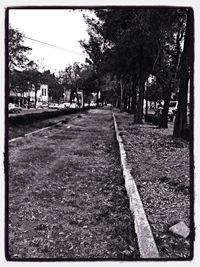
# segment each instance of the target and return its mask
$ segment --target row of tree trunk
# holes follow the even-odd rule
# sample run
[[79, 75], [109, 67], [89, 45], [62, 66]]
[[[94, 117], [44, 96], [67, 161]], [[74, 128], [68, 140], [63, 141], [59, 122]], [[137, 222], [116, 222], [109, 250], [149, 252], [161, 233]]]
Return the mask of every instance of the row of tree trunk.
[[[179, 85], [178, 108], [174, 126], [173, 136], [179, 138], [179, 137], [184, 138], [185, 136], [185, 132], [188, 127], [187, 115], [188, 95], [188, 84], [192, 84], [191, 74], [193, 74], [193, 46], [194, 42], [193, 33], [193, 15], [191, 10], [188, 10], [187, 15], [187, 20], [183, 53], [182, 51], [180, 62], [177, 58], [177, 71], [179, 68], [179, 72], [174, 75], [175, 79], [178, 73]], [[143, 71], [143, 50], [141, 45], [140, 50], [140, 62], [138, 80], [136, 80], [134, 76], [131, 77], [129, 83], [129, 90], [127, 90], [127, 81], [120, 80], [120, 91], [119, 98], [116, 102], [116, 104], [120, 109], [128, 112], [134, 114], [134, 123], [141, 124], [143, 120], [144, 92], [145, 92], [145, 82], [147, 78]], [[164, 105], [162, 114], [162, 118], [159, 126], [162, 128], [168, 128], [168, 114], [169, 106], [171, 98], [172, 86], [173, 85], [170, 79], [166, 85], [165, 83], [164, 90]]]

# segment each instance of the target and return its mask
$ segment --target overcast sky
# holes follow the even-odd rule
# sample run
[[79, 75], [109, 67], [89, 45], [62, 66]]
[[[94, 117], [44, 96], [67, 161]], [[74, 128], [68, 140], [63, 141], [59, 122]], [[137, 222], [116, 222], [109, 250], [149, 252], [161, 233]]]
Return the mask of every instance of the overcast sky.
[[32, 48], [29, 58], [39, 62], [45, 69], [49, 69], [52, 71], [58, 70], [63, 70], [68, 64], [72, 64], [74, 61], [84, 63], [86, 55], [81, 47], [78, 41], [82, 39], [88, 39], [87, 30], [87, 26], [84, 21], [81, 11], [65, 10], [30, 10], [9, 10], [9, 22], [13, 28], [17, 28], [19, 31], [24, 33], [26, 37], [43, 42], [60, 47], [64, 48], [67, 50], [57, 49], [44, 44], [39, 44], [38, 42], [25, 39], [25, 43], [24, 44]]

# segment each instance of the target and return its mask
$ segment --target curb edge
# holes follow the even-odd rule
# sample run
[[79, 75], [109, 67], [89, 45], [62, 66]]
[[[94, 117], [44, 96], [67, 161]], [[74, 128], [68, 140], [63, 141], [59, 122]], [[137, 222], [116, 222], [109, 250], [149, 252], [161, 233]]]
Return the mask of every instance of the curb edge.
[[130, 208], [131, 214], [133, 215], [134, 221], [135, 231], [137, 236], [139, 249], [141, 258], [159, 258], [159, 254], [151, 229], [144, 210], [142, 202], [133, 177], [132, 176], [126, 160], [126, 152], [122, 140], [120, 136], [115, 117], [113, 110], [112, 112], [116, 137], [119, 147], [120, 156], [121, 162], [121, 167], [122, 167], [126, 190], [129, 198]]

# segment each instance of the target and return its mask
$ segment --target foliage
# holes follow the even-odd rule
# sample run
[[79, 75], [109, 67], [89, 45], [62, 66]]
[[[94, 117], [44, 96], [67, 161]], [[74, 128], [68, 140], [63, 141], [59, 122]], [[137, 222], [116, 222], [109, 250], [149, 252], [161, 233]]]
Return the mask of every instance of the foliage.
[[154, 80], [150, 82], [147, 81], [146, 89], [145, 94], [145, 99], [149, 101], [157, 101], [161, 99], [162, 99], [161, 94], [162, 93], [157, 83], [156, 84], [156, 80]]
[[186, 9], [182, 8], [163, 8], [158, 9], [154, 8], [145, 9], [137, 8], [125, 8], [121, 9], [98, 9], [93, 11], [97, 19], [84, 16], [88, 26], [88, 30], [90, 38], [87, 43], [82, 42], [82, 45], [88, 54], [90, 63], [94, 65], [94, 69], [98, 69], [98, 75], [109, 73], [121, 83], [121, 90], [119, 90], [118, 98], [123, 102], [127, 101], [127, 96], [135, 99], [133, 109], [136, 115], [135, 121], [141, 123], [142, 121], [142, 109], [144, 96], [144, 85], [150, 74], [156, 76], [157, 86], [158, 89], [156, 99], [159, 95], [163, 96], [165, 102], [163, 116], [163, 127], [167, 127], [167, 118], [169, 102], [171, 97], [171, 92], [176, 91], [179, 84], [180, 59], [182, 52], [182, 44], [185, 35], [186, 17]]
[[8, 37], [8, 56], [9, 70], [11, 71], [15, 69], [24, 69], [29, 62], [30, 62], [27, 57], [27, 52], [31, 50], [31, 48], [23, 45], [24, 41], [24, 34], [23, 34], [16, 29], [13, 29], [9, 24]]

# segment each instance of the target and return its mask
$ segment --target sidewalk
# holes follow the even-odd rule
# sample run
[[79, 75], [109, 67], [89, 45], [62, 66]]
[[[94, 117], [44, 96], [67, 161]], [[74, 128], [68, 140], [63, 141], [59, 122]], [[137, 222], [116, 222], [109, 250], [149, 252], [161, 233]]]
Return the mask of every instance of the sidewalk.
[[132, 116], [118, 110], [114, 108], [114, 111], [117, 123], [127, 156], [127, 160], [133, 177], [136, 183], [149, 222], [151, 226], [154, 237], [160, 253], [160, 256], [164, 258], [186, 258], [190, 256], [190, 241], [189, 237], [185, 239], [174, 235], [169, 230], [170, 227], [181, 221], [182, 221], [190, 228], [190, 185], [189, 162], [189, 143], [186, 141], [172, 138], [172, 125], [167, 129], [160, 129], [150, 124], [134, 125]]
[[120, 165], [119, 152], [115, 137], [111, 110], [105, 109], [96, 109], [82, 115], [78, 115], [71, 120], [61, 125], [17, 141], [9, 145], [10, 162], [9, 181], [9, 254], [12, 259], [42, 258], [49, 259], [55, 258], [70, 259], [138, 259], [139, 257], [136, 238], [130, 216], [129, 206]]

